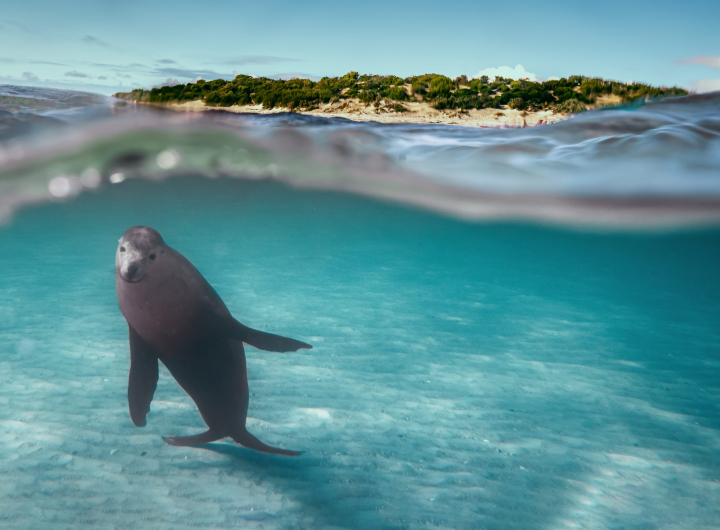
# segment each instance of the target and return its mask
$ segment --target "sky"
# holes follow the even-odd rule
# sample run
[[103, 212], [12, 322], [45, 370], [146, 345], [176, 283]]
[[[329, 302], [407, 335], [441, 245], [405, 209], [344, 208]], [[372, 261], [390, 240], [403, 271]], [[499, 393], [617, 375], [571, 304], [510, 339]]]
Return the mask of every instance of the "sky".
[[350, 72], [404, 76], [435, 73], [453, 76], [508, 71], [533, 79], [579, 75], [680, 87], [698, 91], [720, 90], [720, 0], [655, 1], [607, 0], [601, 3], [572, 0], [517, 0], [511, 3], [464, 0], [398, 2], [373, 0], [344, 2], [270, 0], [249, 2], [244, 0], [193, 2], [182, 0], [135, 1], [83, 0], [66, 3], [53, 0], [26, 0], [22, 2], [5, 2], [0, 13], [0, 83], [73, 89], [108, 94], [120, 91], [205, 79], [230, 78], [239, 73], [261, 76], [306, 77], [338, 76]]

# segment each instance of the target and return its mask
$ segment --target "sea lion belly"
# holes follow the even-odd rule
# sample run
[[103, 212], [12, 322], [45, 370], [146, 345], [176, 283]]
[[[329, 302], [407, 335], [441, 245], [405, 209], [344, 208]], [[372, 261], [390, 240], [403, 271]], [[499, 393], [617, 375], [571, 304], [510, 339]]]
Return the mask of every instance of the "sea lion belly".
[[128, 283], [118, 279], [116, 283], [118, 302], [122, 313], [129, 324], [160, 356], [177, 355], [191, 348], [199, 340], [196, 323], [199, 316], [199, 307], [188, 285], [176, 278], [168, 278], [161, 282], [146, 281], [135, 283]]

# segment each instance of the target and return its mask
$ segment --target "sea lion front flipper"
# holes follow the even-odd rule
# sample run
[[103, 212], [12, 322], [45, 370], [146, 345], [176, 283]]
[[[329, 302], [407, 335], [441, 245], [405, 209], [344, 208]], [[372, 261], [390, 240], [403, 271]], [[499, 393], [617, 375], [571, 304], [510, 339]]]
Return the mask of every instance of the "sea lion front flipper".
[[128, 386], [128, 400], [131, 418], [134, 424], [139, 427], [144, 427], [146, 423], [146, 416], [149, 411], [151, 402], [157, 385], [158, 377], [158, 358], [152, 350], [130, 325], [129, 331], [131, 362]]
[[243, 342], [261, 350], [284, 353], [297, 351], [299, 349], [312, 349], [312, 346], [306, 343], [289, 338], [253, 329], [243, 325], [232, 317], [227, 317], [224, 322], [225, 327], [230, 337]]

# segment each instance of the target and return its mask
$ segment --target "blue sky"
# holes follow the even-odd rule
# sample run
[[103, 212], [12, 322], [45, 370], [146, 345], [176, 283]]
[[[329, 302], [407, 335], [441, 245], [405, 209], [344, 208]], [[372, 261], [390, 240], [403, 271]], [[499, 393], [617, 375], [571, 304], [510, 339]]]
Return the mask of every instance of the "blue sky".
[[720, 90], [720, 0], [705, 0], [638, 2], [613, 0], [597, 3], [564, 0], [500, 2], [483, 2], [462, 0], [401, 2], [368, 0], [364, 2], [336, 2], [272, 0], [249, 2], [243, 0], [198, 2], [158, 0], [154, 2], [90, 0], [67, 2], [30, 0], [22, 2], [6, 2], [0, 13], [0, 83], [69, 88], [109, 94], [119, 90], [160, 85], [170, 79], [185, 83], [198, 78], [233, 77], [236, 72], [257, 75], [336, 76], [354, 70], [364, 73], [407, 75], [430, 73], [471, 76], [486, 68], [520, 65], [541, 78], [578, 74], [654, 84]]

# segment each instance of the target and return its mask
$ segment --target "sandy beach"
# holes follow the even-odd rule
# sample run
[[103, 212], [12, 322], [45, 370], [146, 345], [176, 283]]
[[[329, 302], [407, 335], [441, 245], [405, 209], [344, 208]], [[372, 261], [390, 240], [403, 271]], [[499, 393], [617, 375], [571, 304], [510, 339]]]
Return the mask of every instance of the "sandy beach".
[[372, 121], [384, 123], [421, 123], [458, 125], [474, 127], [514, 128], [531, 127], [563, 121], [573, 116], [566, 114], [556, 114], [549, 110], [545, 111], [532, 112], [509, 109], [471, 109], [466, 111], [450, 110], [438, 111], [426, 102], [402, 102], [407, 112], [396, 112], [387, 105], [380, 106], [366, 105], [357, 99], [352, 99], [323, 105], [314, 110], [304, 111], [292, 110], [288, 108], [263, 109], [261, 105], [254, 105], [219, 107], [206, 105], [202, 100], [178, 103], [156, 104], [176, 111], [205, 111], [220, 110], [238, 113], [263, 114], [272, 114], [292, 111], [300, 114], [332, 118], [343, 118], [355, 121]]

